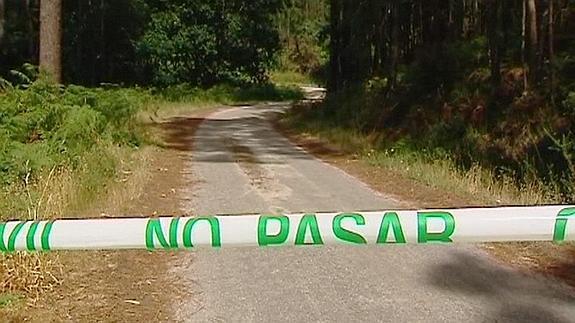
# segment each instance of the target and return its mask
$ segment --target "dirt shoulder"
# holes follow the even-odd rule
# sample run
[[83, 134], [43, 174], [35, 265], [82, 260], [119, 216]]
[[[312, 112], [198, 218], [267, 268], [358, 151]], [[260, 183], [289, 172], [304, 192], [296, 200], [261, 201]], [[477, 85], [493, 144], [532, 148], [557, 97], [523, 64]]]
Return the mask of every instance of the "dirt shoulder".
[[[45, 295], [34, 306], [27, 306], [13, 316], [12, 321], [104, 321], [111, 322], [138, 321], [172, 321], [172, 317], [168, 305], [174, 298], [187, 296], [187, 291], [178, 283], [177, 278], [168, 276], [169, 265], [176, 262], [182, 257], [183, 253], [158, 251], [131, 251], [89, 251], [63, 252], [56, 254], [62, 267], [61, 284]], [[192, 141], [194, 132], [205, 116], [217, 110], [216, 108], [202, 108], [201, 110], [151, 123], [149, 127], [152, 134], [161, 137], [164, 144], [160, 147], [148, 147], [137, 153], [143, 160], [139, 166], [130, 168], [130, 163], [126, 163], [121, 171], [125, 176], [110, 188], [108, 196], [102, 201], [96, 201], [94, 207], [81, 214], [86, 217], [144, 216], [182, 214], [181, 205], [182, 196], [179, 192], [193, 183], [186, 183], [183, 175], [185, 163], [190, 158]]]
[[[301, 134], [287, 128], [279, 122], [275, 122], [276, 128], [294, 143], [320, 159], [343, 170], [361, 180], [375, 190], [384, 193], [404, 202], [402, 207], [409, 208], [441, 208], [474, 206], [474, 197], [457, 192], [450, 192], [426, 185], [391, 169], [371, 165], [366, 161], [339, 150], [334, 146], [327, 142], [306, 134]], [[539, 273], [561, 279], [575, 288], [575, 245], [557, 245], [545, 242], [523, 242], [521, 243], [491, 243], [482, 245], [493, 257], [495, 261], [510, 265], [522, 271]]]

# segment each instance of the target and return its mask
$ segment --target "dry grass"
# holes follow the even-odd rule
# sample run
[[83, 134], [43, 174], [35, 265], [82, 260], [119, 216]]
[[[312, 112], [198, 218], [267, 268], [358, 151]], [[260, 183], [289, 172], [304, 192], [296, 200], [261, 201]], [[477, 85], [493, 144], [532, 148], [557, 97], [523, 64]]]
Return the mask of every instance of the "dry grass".
[[[87, 191], [75, 190], [82, 183], [71, 183], [69, 187], [65, 188], [68, 196], [69, 204], [61, 216], [77, 218], [86, 217], [111, 216], [119, 216], [124, 210], [126, 204], [139, 197], [145, 187], [145, 184], [150, 174], [150, 156], [156, 147], [151, 146], [147, 146], [136, 151], [123, 148], [115, 147], [111, 147], [112, 153], [117, 161], [115, 174], [96, 188]], [[88, 173], [90, 169], [85, 169], [84, 172]]]
[[215, 101], [182, 102], [171, 102], [164, 101], [158, 102], [144, 109], [142, 109], [138, 115], [138, 121], [144, 127], [145, 137], [150, 145], [163, 147], [165, 143], [162, 137], [162, 131], [157, 131], [157, 127], [161, 127], [161, 124], [167, 122], [176, 117], [184, 117], [190, 115], [190, 113], [196, 113], [206, 111], [210, 111], [217, 107], [224, 105]]
[[374, 148], [373, 139], [369, 136], [352, 130], [335, 127], [327, 127], [319, 123], [311, 123], [304, 126], [304, 135], [315, 137], [340, 150], [350, 153], [376, 167], [383, 167], [398, 172], [407, 177], [423, 183], [429, 186], [456, 193], [467, 199], [471, 197], [476, 205], [533, 205], [555, 203], [559, 203], [559, 194], [549, 187], [534, 179], [528, 180], [526, 185], [519, 187], [508, 177], [498, 177], [490, 171], [478, 166], [473, 167], [466, 171], [461, 171], [451, 159], [432, 159], [426, 156], [426, 152], [415, 152], [408, 149], [397, 149], [379, 150]]
[[[3, 207], [3, 212], [10, 216], [4, 219], [48, 219], [86, 216], [86, 211], [96, 205], [105, 205], [107, 208], [98, 208], [102, 213], [90, 212], [89, 216], [97, 216], [105, 212], [118, 214], [126, 202], [138, 196], [148, 175], [147, 161], [152, 147], [142, 149], [135, 154], [131, 148], [105, 147], [107, 157], [117, 161], [116, 172], [112, 177], [105, 177], [97, 169], [100, 165], [97, 152], [79, 169], [73, 172], [66, 169], [53, 169], [37, 178], [36, 182], [30, 182], [27, 176], [21, 184], [13, 185], [0, 196], [0, 203]], [[6, 298], [10, 301], [0, 302], [0, 315], [24, 303], [32, 307], [42, 294], [51, 290], [65, 280], [57, 253], [44, 253], [17, 252], [13, 253], [0, 254], [0, 299]]]
[[[35, 304], [41, 294], [52, 289], [62, 281], [61, 270], [57, 256], [53, 254], [39, 253], [16, 252], [0, 255], [0, 261], [2, 265], [0, 269], [0, 295], [10, 297], [11, 301], [1, 305], [1, 311], [10, 310], [10, 307], [19, 306], [24, 299], [30, 305]], [[12, 187], [2, 198], [5, 205], [13, 203], [11, 207], [4, 209], [6, 213], [17, 218], [34, 219], [47, 219], [57, 214], [61, 214], [64, 207], [67, 193], [71, 188], [70, 184], [72, 177], [64, 170], [52, 169], [44, 178], [40, 177], [38, 181], [34, 183], [29, 182], [29, 176], [26, 176], [24, 182], [18, 187]], [[17, 207], [16, 201], [21, 202], [24, 206]], [[26, 208], [24, 215], [22, 208]]]
[[478, 166], [473, 167], [467, 171], [460, 171], [451, 160], [447, 159], [429, 161], [412, 155], [404, 156], [400, 154], [392, 156], [385, 152], [370, 152], [363, 157], [370, 163], [377, 166], [382, 166], [400, 172], [406, 176], [433, 187], [448, 191], [456, 192], [469, 200], [471, 196], [475, 205], [486, 205], [490, 206], [501, 205], [536, 205], [560, 202], [556, 194], [536, 180], [530, 180], [526, 186], [519, 187], [509, 178], [496, 176], [491, 172]]
[[2, 264], [0, 267], [0, 277], [2, 278], [0, 288], [2, 294], [17, 295], [25, 295], [28, 305], [34, 305], [42, 293], [51, 290], [62, 282], [62, 268], [59, 264], [57, 256], [50, 254], [17, 252], [12, 254], [2, 255]]
[[[0, 296], [8, 297], [10, 301], [0, 305], [0, 311], [10, 310], [10, 307], [19, 306], [24, 300], [30, 305], [35, 304], [41, 294], [52, 289], [62, 281], [61, 268], [58, 261], [58, 257], [54, 254], [40, 253], [16, 252], [12, 253], [0, 254]], [[64, 170], [52, 169], [49, 173], [39, 177], [37, 181], [33, 183], [29, 181], [29, 176], [25, 177], [23, 183], [12, 186], [1, 198], [4, 212], [12, 219], [47, 219], [62, 213], [66, 205], [66, 196], [72, 192], [72, 176]]]

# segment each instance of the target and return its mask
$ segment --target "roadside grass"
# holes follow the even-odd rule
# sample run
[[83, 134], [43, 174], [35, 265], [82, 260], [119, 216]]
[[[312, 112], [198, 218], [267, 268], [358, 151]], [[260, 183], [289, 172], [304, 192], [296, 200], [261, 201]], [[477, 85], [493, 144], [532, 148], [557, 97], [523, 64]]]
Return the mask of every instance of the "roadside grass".
[[292, 111], [287, 114], [281, 122], [288, 128], [295, 129], [298, 133], [315, 137], [359, 158], [376, 167], [381, 167], [392, 170], [424, 184], [460, 195], [468, 200], [472, 200], [474, 205], [533, 205], [555, 203], [560, 203], [560, 195], [552, 188], [536, 179], [530, 179], [524, 185], [518, 186], [510, 177], [497, 176], [492, 172], [476, 165], [465, 171], [461, 170], [452, 159], [447, 156], [438, 156], [425, 150], [416, 150], [411, 147], [400, 142], [393, 146], [383, 148], [376, 135], [363, 134], [356, 130], [335, 125], [327, 119], [321, 118], [307, 118], [296, 112]]
[[490, 171], [475, 165], [466, 171], [461, 171], [450, 158], [432, 159], [426, 156], [422, 156], [420, 152], [403, 152], [392, 148], [384, 151], [369, 150], [363, 158], [372, 165], [385, 167], [402, 173], [409, 178], [414, 179], [429, 186], [452, 192], [463, 194], [467, 200], [473, 200], [474, 206], [519, 205], [536, 205], [554, 203], [559, 203], [560, 200], [554, 192], [550, 192], [542, 183], [536, 180], [531, 180], [525, 185], [518, 187], [510, 177], [498, 177]]
[[298, 100], [303, 97], [301, 91], [295, 86], [289, 86], [269, 84], [246, 86], [219, 85], [206, 89], [197, 88], [187, 84], [182, 84], [161, 89], [157, 89], [153, 91], [157, 96], [167, 102], [173, 102], [184, 103], [197, 106], [219, 104], [229, 105], [234, 104], [247, 104], [262, 101], [279, 101]]
[[[120, 215], [128, 201], [140, 195], [150, 174], [150, 154], [163, 143], [150, 125], [180, 114], [215, 106], [262, 101], [293, 100], [301, 98], [301, 92], [295, 87], [278, 87], [271, 85], [246, 88], [219, 86], [209, 89], [199, 89], [184, 85], [162, 89], [124, 88], [113, 87], [92, 89], [76, 86], [59, 87], [40, 80], [23, 86], [13, 86], [5, 82], [0, 90], [0, 213], [0, 221], [17, 220], [36, 220], [86, 216], [86, 212], [96, 209], [101, 213], [89, 216]], [[52, 290], [64, 280], [57, 253], [39, 253], [16, 252], [0, 254], [0, 303], [0, 315], [21, 303], [34, 304], [44, 292]]]
[[[141, 89], [89, 89], [77, 86], [62, 87], [39, 80], [32, 83], [15, 87], [8, 84], [0, 92], [0, 206], [2, 210], [0, 220], [39, 220], [79, 215], [73, 212], [82, 209], [94, 200], [95, 196], [106, 193], [109, 186], [116, 178], [119, 165], [141, 147], [145, 141], [143, 129], [136, 121], [136, 115], [140, 109], [146, 109], [152, 95]], [[0, 254], [0, 297], [8, 298], [12, 295], [21, 295], [27, 304], [33, 304], [45, 292], [51, 290], [62, 282], [60, 263], [56, 253], [34, 253], [16, 252]], [[9, 310], [16, 303], [7, 302], [5, 307]]]

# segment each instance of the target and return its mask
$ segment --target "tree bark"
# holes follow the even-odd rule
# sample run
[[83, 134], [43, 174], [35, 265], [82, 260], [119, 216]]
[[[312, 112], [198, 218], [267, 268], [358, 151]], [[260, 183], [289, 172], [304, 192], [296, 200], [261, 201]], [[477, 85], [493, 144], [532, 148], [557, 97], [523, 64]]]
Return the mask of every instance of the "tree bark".
[[549, 0], [549, 5], [548, 9], [549, 13], [548, 39], [549, 45], [549, 79], [550, 93], [551, 101], [552, 105], [555, 105], [555, 81], [556, 77], [555, 72], [554, 47], [554, 0]]
[[521, 56], [523, 68], [523, 90], [526, 94], [529, 90], [529, 85], [527, 77], [528, 72], [527, 55], [527, 38], [528, 40], [527, 33], [527, 5], [526, 0], [522, 1], [522, 31]]
[[40, 52], [39, 59], [41, 71], [48, 73], [51, 80], [57, 83], [61, 82], [62, 71], [61, 62], [61, 41], [62, 35], [61, 22], [62, 0], [40, 0]]
[[500, 28], [500, 11], [501, 1], [497, 0], [489, 0], [487, 3], [487, 32], [489, 49], [491, 90], [494, 95], [499, 88], [501, 80], [501, 60], [500, 49], [501, 45]]
[[399, 63], [400, 49], [400, 9], [400, 4], [398, 0], [396, 0], [391, 3], [390, 12], [391, 10], [391, 29], [392, 27], [391, 36], [391, 53], [389, 63], [389, 67], [390, 85], [392, 89], [395, 88], [397, 79], [397, 71]]
[[538, 36], [537, 13], [537, 9], [535, 0], [527, 0], [527, 12], [528, 34], [527, 32], [528, 40], [527, 44], [528, 48], [528, 87], [531, 88], [537, 83], [538, 79], [538, 61], [539, 63], [538, 54]]
[[341, 15], [342, 7], [341, 0], [330, 0], [330, 17], [331, 21], [330, 28], [330, 72], [328, 88], [335, 93], [341, 89], [341, 83], [340, 79], [341, 75], [341, 50], [340, 46], [341, 42]]

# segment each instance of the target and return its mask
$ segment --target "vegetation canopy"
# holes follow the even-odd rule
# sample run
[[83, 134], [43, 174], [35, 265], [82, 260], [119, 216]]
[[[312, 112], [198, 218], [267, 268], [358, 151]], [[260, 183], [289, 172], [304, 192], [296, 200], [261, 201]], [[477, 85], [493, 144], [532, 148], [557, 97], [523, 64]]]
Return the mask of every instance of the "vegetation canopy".
[[542, 0], [497, 1], [487, 0], [440, 0], [420, 1], [416, 0], [360, 1], [332, 0], [330, 4], [330, 27], [329, 98], [322, 110], [310, 112], [315, 119], [356, 130], [371, 136], [375, 146], [384, 149], [399, 147], [416, 152], [425, 151], [429, 160], [451, 158], [465, 171], [478, 163], [501, 176], [512, 175], [521, 186], [531, 178], [540, 179], [563, 193], [563, 199], [572, 201], [573, 193], [575, 140], [574, 136], [575, 50], [575, 7], [572, 1]]

